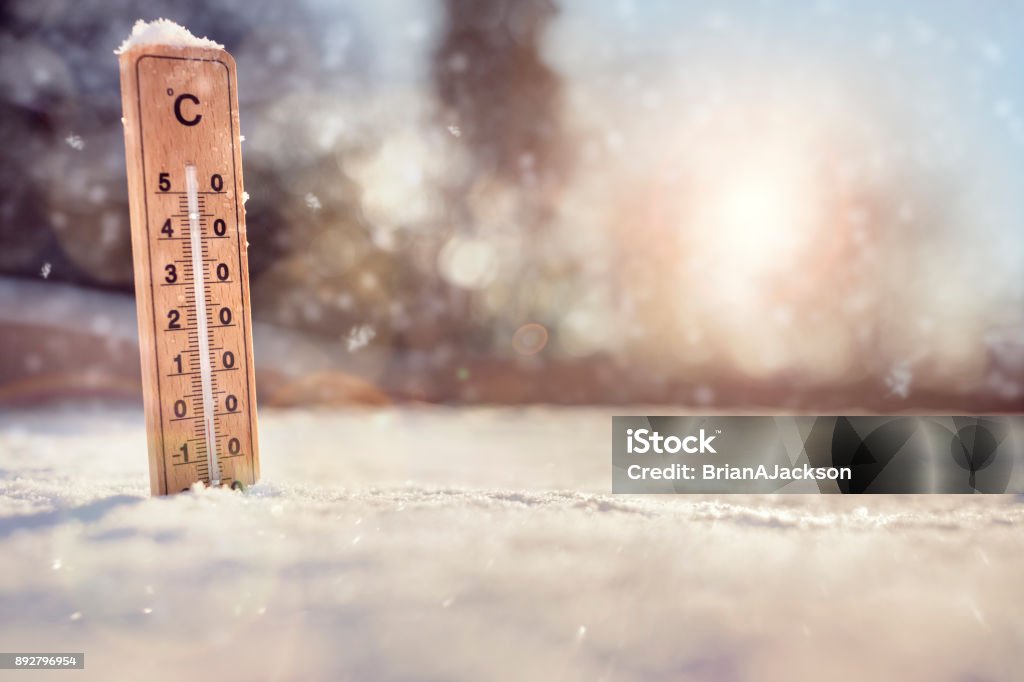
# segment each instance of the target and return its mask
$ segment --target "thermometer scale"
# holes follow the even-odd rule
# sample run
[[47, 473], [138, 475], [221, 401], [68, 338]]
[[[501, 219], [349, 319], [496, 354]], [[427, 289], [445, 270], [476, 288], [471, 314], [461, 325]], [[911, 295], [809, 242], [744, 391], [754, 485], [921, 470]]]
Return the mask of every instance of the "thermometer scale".
[[139, 335], [152, 494], [161, 495], [187, 490], [194, 482], [243, 488], [258, 480], [259, 468], [246, 235], [234, 60], [225, 50], [208, 47], [150, 44], [130, 47], [119, 54]]

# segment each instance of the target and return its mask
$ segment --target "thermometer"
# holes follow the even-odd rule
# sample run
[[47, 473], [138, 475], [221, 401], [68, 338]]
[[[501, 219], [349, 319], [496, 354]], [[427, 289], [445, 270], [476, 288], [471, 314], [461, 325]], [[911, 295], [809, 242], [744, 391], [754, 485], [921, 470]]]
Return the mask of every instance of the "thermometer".
[[258, 480], [259, 466], [246, 239], [235, 63], [226, 51], [211, 47], [147, 44], [126, 48], [119, 56], [141, 362], [152, 494], [163, 495], [189, 489], [194, 482], [243, 488]]

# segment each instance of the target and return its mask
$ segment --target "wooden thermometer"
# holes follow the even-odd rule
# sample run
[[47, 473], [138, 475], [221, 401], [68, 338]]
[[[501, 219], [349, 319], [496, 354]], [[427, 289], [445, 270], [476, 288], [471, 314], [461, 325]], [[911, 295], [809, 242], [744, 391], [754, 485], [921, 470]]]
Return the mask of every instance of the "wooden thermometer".
[[140, 44], [119, 54], [141, 360], [152, 494], [161, 495], [187, 490], [194, 482], [243, 488], [258, 480], [259, 467], [246, 238], [235, 63], [223, 49]]

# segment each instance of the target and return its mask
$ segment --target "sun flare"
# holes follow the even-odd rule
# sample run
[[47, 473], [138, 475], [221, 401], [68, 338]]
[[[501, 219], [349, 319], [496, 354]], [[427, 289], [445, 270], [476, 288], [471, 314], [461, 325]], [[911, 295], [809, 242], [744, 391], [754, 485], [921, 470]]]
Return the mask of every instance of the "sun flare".
[[814, 181], [807, 164], [798, 159], [788, 158], [784, 150], [768, 154], [758, 154], [749, 160], [744, 160], [733, 170], [726, 169], [708, 180], [709, 191], [695, 201], [692, 225], [701, 235], [699, 241], [708, 256], [725, 265], [737, 276], [746, 280], [797, 267], [801, 257], [813, 242], [816, 231], [821, 229], [819, 206], [822, 202], [821, 191]]

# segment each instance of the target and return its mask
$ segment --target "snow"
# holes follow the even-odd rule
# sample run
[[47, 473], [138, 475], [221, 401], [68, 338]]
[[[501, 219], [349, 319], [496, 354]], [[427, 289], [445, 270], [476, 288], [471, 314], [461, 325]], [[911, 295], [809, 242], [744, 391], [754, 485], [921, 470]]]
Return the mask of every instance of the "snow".
[[53, 412], [0, 413], [0, 637], [8, 650], [86, 651], [85, 679], [150, 679], [527, 680], [638, 680], [759, 681], [896, 679], [914, 681], [1018, 680], [1020, 664], [1024, 504], [1015, 497], [698, 497], [609, 495], [608, 412], [590, 409], [392, 409], [348, 412], [262, 411], [263, 481], [245, 494], [207, 488], [169, 498], [149, 498], [141, 412], [77, 406]]
[[350, 329], [346, 342], [347, 350], [351, 353], [359, 350], [363, 348], [371, 341], [375, 338], [376, 334], [374, 328], [368, 325], [359, 325]]
[[162, 45], [176, 47], [193, 47], [217, 49], [223, 49], [224, 46], [205, 37], [201, 38], [196, 37], [186, 28], [170, 20], [161, 18], [151, 22], [147, 22], [141, 19], [136, 22], [130, 35], [114, 53], [120, 55], [135, 47], [153, 45]]
[[889, 390], [891, 395], [895, 395], [902, 399], [906, 399], [910, 394], [911, 383], [913, 376], [908, 362], [901, 362], [894, 365], [885, 379], [885, 383]]

